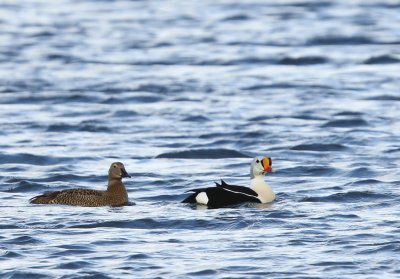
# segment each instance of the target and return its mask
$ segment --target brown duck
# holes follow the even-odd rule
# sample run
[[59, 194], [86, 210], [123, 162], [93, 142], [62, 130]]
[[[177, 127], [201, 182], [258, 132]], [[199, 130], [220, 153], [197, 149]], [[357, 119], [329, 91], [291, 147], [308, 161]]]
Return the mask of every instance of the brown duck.
[[95, 207], [104, 206], [122, 206], [128, 204], [128, 195], [125, 187], [122, 181], [122, 177], [131, 177], [126, 171], [124, 165], [118, 161], [111, 164], [108, 175], [108, 186], [106, 191], [83, 189], [69, 189], [61, 191], [51, 192], [34, 197], [30, 201], [31, 204], [59, 204], [77, 206]]

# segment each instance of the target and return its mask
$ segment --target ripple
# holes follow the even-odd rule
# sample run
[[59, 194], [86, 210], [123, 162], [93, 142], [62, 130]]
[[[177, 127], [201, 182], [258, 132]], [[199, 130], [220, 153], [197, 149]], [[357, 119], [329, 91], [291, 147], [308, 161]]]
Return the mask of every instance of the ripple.
[[44, 57], [45, 60], [52, 61], [60, 61], [60, 62], [68, 64], [69, 63], [78, 63], [83, 61], [79, 58], [71, 55], [59, 54], [55, 53], [53, 54], [49, 54]]
[[366, 249], [359, 253], [362, 254], [373, 254], [383, 252], [388, 253], [386, 252], [391, 252], [396, 253], [400, 252], [400, 241], [393, 241], [391, 242], [378, 243], [363, 245], [364, 246], [370, 246], [374, 248], [372, 248]]
[[17, 278], [38, 279], [47, 278], [51, 278], [53, 277], [47, 274], [33, 271], [30, 270], [26, 271], [14, 270], [16, 271], [12, 271], [3, 273], [3, 274], [5, 277], [3, 278], [10, 278], [12, 279]]
[[297, 166], [299, 167], [287, 168], [283, 168], [275, 172], [281, 176], [283, 175], [292, 177], [295, 176], [309, 176], [313, 177], [324, 176], [332, 176], [338, 172], [338, 170], [334, 168], [330, 167], [322, 166]]
[[14, 181], [13, 183], [8, 190], [5, 191], [8, 192], [15, 193], [24, 192], [36, 192], [42, 189], [47, 187], [48, 186], [40, 183], [33, 182], [28, 180], [21, 180], [15, 183]]
[[293, 65], [302, 66], [309, 65], [324, 64], [329, 62], [327, 58], [318, 56], [306, 56], [304, 57], [293, 58], [291, 57], [285, 57], [281, 59], [278, 63], [278, 64], [287, 65]]
[[400, 101], [400, 97], [399, 96], [391, 95], [383, 94], [385, 95], [379, 95], [367, 98], [365, 99], [368, 100], [385, 101]]
[[341, 144], [319, 144], [313, 143], [315, 144], [302, 144], [291, 147], [291, 150], [306, 151], [319, 151], [323, 152], [338, 151], [342, 151], [346, 149], [347, 149], [347, 147]]
[[160, 154], [155, 157], [158, 158], [170, 158], [191, 159], [210, 159], [233, 158], [248, 158], [252, 157], [240, 152], [235, 150], [227, 149], [198, 149], [196, 150], [190, 150], [174, 152], [169, 152]]
[[0, 229], [4, 230], [9, 229], [18, 229], [21, 227], [18, 225], [8, 224], [2, 225], [4, 224], [0, 224]]
[[134, 253], [136, 254], [132, 254], [126, 257], [127, 262], [128, 261], [133, 260], [139, 260], [152, 258], [147, 254], [141, 253]]
[[167, 87], [167, 86], [156, 84], [143, 84], [134, 89], [136, 90], [134, 91], [139, 91], [155, 93], [165, 93], [170, 92], [170, 88]]
[[92, 132], [107, 133], [111, 133], [113, 130], [105, 126], [93, 124], [91, 124], [88, 122], [84, 121], [77, 125], [73, 125], [65, 123], [53, 124], [48, 126], [47, 131], [50, 132], [70, 132], [75, 131]]
[[102, 272], [94, 271], [79, 271], [79, 273], [77, 274], [70, 274], [61, 276], [60, 279], [65, 279], [72, 278], [70, 279], [79, 278], [87, 278], [106, 279], [114, 279], [114, 277], [108, 275]]
[[187, 273], [188, 276], [212, 276], [217, 274], [218, 273], [214, 270], [210, 269], [204, 269], [199, 271]]
[[350, 171], [348, 174], [349, 177], [368, 177], [377, 175], [377, 173], [371, 169], [366, 167], [358, 167], [360, 168], [356, 168]]
[[323, 125], [321, 126], [324, 127], [351, 127], [368, 126], [368, 122], [360, 118], [356, 118], [354, 119], [343, 119], [333, 120], [329, 121]]
[[384, 64], [399, 63], [400, 61], [400, 59], [392, 56], [390, 55], [379, 55], [381, 56], [376, 56], [369, 58], [363, 62], [365, 63], [363, 64]]
[[124, 98], [122, 102], [139, 103], [155, 103], [159, 102], [163, 100], [163, 96], [152, 94], [143, 95], [145, 94], [141, 95], [138, 95], [130, 97]]
[[64, 174], [66, 173], [52, 173], [52, 174], [46, 177], [42, 178], [39, 179], [40, 182], [52, 182], [61, 181], [70, 183], [71, 182], [77, 181], [81, 181], [102, 182], [102, 181], [99, 177], [95, 176], [91, 176], [77, 175], [70, 173]]
[[88, 266], [92, 266], [93, 265], [89, 262], [85, 261], [74, 261], [70, 262], [62, 263], [56, 266], [57, 268], [62, 269], [80, 269]]
[[308, 41], [308, 45], [363, 45], [378, 44], [382, 44], [368, 37], [358, 36], [341, 36], [329, 35], [331, 36], [327, 36], [317, 37], [313, 38]]
[[334, 114], [334, 116], [350, 116], [359, 117], [363, 115], [363, 113], [355, 111], [350, 111], [344, 110], [346, 111], [341, 111]]
[[237, 133], [212, 133], [206, 132], [208, 133], [202, 134], [198, 137], [201, 139], [206, 139], [223, 138], [228, 138], [233, 136]]
[[19, 253], [7, 250], [0, 248], [0, 261], [8, 258], [19, 258], [24, 256]]
[[57, 124], [52, 124], [48, 126], [47, 131], [50, 132], [59, 132], [66, 131], [64, 132], [71, 131], [76, 131], [79, 129], [75, 126], [77, 125], [72, 125], [64, 123], [59, 123]]
[[350, 191], [348, 192], [340, 193], [336, 193], [331, 195], [318, 197], [308, 197], [301, 200], [303, 202], [330, 202], [351, 203], [361, 201], [361, 200], [366, 201], [364, 200], [374, 201], [389, 198], [390, 196], [386, 194], [374, 193], [376, 192], [368, 191]]
[[222, 19], [222, 21], [245, 21], [251, 19], [247, 14], [237, 14], [235, 15], [231, 15]]
[[29, 236], [25, 235], [26, 236], [21, 236], [10, 239], [8, 239], [2, 243], [17, 245], [25, 245], [30, 244], [28, 245], [38, 244], [42, 242], [34, 237]]
[[[370, 185], [383, 183], [381, 181], [374, 179], [361, 179], [363, 180], [359, 180], [351, 183], [351, 185]], [[360, 170], [363, 172], [366, 170]], [[369, 170], [366, 171], [369, 172]]]
[[205, 122], [209, 122], [210, 120], [210, 119], [204, 116], [200, 115], [195, 115], [197, 116], [191, 116], [185, 117], [185, 118], [181, 120], [187, 122], [198, 122], [200, 123]]
[[[180, 230], [198, 230], [219, 229], [223, 228], [228, 229], [235, 229], [246, 228], [252, 225], [252, 224], [246, 221], [238, 221], [234, 219], [226, 217], [220, 217], [213, 220], [199, 219], [179, 219], [167, 218], [163, 219], [145, 218], [131, 220], [109, 221], [101, 221], [70, 226], [67, 228], [80, 229], [107, 228], [141, 229], [146, 230], [164, 229], [166, 228]], [[183, 207], [196, 209], [199, 206], [193, 205], [188, 205]], [[271, 216], [273, 220], [278, 218]], [[206, 209], [206, 207], [202, 207], [201, 209]], [[240, 208], [242, 205], [238, 205]]]
[[398, 148], [393, 148], [386, 150], [385, 149], [385, 153], [395, 153], [400, 152], [400, 147]]
[[132, 110], [118, 110], [113, 113], [113, 117], [119, 117], [117, 118], [126, 117], [135, 117], [140, 114]]
[[78, 131], [88, 132], [101, 133], [113, 133], [113, 129], [110, 128], [106, 126], [101, 125], [97, 125], [83, 124], [85, 125], [80, 124], [79, 127]]
[[69, 249], [64, 251], [53, 253], [52, 256], [57, 257], [67, 256], [82, 255], [89, 254], [93, 253], [93, 250], [89, 249], [81, 248], [83, 249]]
[[335, 266], [341, 266], [341, 267], [345, 266], [348, 268], [352, 268], [358, 266], [359, 263], [358, 263], [351, 261], [322, 261], [311, 265], [318, 266], [330, 267]]
[[53, 157], [41, 155], [37, 155], [25, 153], [13, 154], [3, 154], [5, 153], [1, 154], [1, 159], [3, 164], [20, 164], [41, 165], [52, 165], [57, 164], [61, 162], [65, 163], [71, 160], [70, 158], [64, 157]]

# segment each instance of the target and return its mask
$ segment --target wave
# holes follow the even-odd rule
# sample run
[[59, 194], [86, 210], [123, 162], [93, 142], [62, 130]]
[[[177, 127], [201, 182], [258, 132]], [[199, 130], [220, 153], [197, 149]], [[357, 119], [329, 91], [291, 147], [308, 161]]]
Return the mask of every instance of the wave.
[[52, 124], [47, 127], [47, 131], [50, 132], [65, 132], [76, 131], [89, 132], [110, 133], [114, 130], [106, 126], [95, 124], [90, 124], [89, 122], [85, 121], [83, 122], [82, 122], [77, 125], [73, 125], [64, 123]]
[[381, 56], [377, 56], [371, 57], [364, 61], [364, 64], [384, 64], [399, 63], [400, 61], [400, 59], [392, 56], [390, 55], [379, 55]]
[[336, 219], [340, 220], [347, 219], [362, 219], [361, 217], [356, 214], [345, 214], [336, 213], [338, 214], [333, 214], [322, 217], [321, 219], [328, 220]]
[[327, 58], [319, 56], [303, 56], [305, 57], [300, 57], [296, 58], [288, 57], [283, 58], [277, 62], [279, 63], [277, 64], [285, 65], [289, 65], [304, 66], [309, 65], [324, 64], [329, 62], [329, 60]]
[[366, 177], [375, 176], [377, 173], [371, 169], [367, 167], [357, 167], [359, 168], [352, 169], [348, 174], [349, 177]]
[[[84, 63], [112, 65], [119, 65], [140, 66], [144, 65], [148, 66], [171, 65], [204, 66], [227, 66], [256, 64], [259, 65], [296, 65], [301, 66], [321, 64], [325, 64], [330, 62], [328, 58], [321, 56], [283, 57], [280, 60], [273, 57], [259, 57], [249, 56], [238, 59], [231, 58], [233, 59], [206, 59], [188, 60], [184, 59], [176, 60], [156, 60], [144, 61], [136, 60], [128, 62], [108, 61], [83, 61]], [[173, 90], [170, 88], [162, 86], [155, 86], [149, 85], [141, 87], [142, 90], [125, 88], [117, 89], [110, 88], [102, 89], [101, 88], [91, 89], [94, 91], [99, 91], [109, 93], [117, 93], [131, 91], [140, 91], [158, 93], [181, 92], [183, 89]], [[238, 42], [237, 45], [248, 44], [245, 42]], [[230, 43], [227, 45], [235, 45], [235, 43]]]
[[280, 169], [276, 172], [280, 174], [278, 175], [283, 175], [293, 177], [308, 176], [312, 176], [316, 177], [321, 176], [331, 176], [337, 173], [337, 169], [331, 167], [321, 166], [296, 166], [298, 167]]
[[356, 182], [352, 182], [348, 185], [365, 185], [378, 184], [382, 183], [382, 181], [374, 179], [361, 179], [363, 180], [354, 181]]
[[400, 101], [400, 97], [399, 96], [384, 94], [382, 95], [378, 95], [367, 98], [365, 99], [367, 100], [384, 101]]
[[183, 119], [182, 120], [182, 121], [187, 122], [197, 122], [201, 123], [202, 122], [206, 122], [210, 121], [210, 119], [204, 116], [200, 115], [193, 115], [195, 116], [190, 116], [186, 117]]
[[118, 110], [113, 113], [113, 117], [134, 117], [139, 115], [140, 114], [132, 110]]
[[350, 36], [331, 35], [327, 36], [318, 36], [308, 40], [307, 45], [359, 45], [380, 44], [387, 44], [382, 42], [376, 41], [368, 37], [360, 36]]
[[395, 153], [400, 152], [400, 147], [398, 148], [394, 148], [388, 149], [383, 152], [387, 153]]
[[400, 241], [392, 241], [390, 242], [386, 242], [360, 245], [361, 246], [371, 247], [360, 252], [360, 254], [373, 254], [381, 252], [385, 252], [385, 253], [389, 252], [393, 252], [395, 254], [399, 252], [400, 252]]
[[193, 277], [217, 277], [219, 276], [215, 276], [219, 273], [215, 270], [209, 269], [202, 269], [202, 270], [190, 272], [185, 274], [186, 276]]
[[342, 151], [346, 149], [347, 149], [347, 147], [341, 144], [327, 144], [313, 143], [311, 144], [302, 144], [294, 146], [290, 148], [291, 150], [304, 151], [320, 151], [324, 152], [333, 151]]
[[350, 192], [338, 193], [332, 194], [332, 195], [316, 197], [307, 197], [302, 199], [301, 201], [304, 202], [339, 202], [343, 203], [347, 202], [351, 203], [363, 200], [378, 200], [390, 197], [390, 195], [386, 194], [382, 194], [370, 191], [348, 191]]
[[341, 119], [328, 121], [328, 122], [322, 125], [322, 127], [352, 127], [367, 126], [368, 124], [369, 123], [361, 118], [355, 118], [353, 119]]
[[250, 158], [251, 156], [245, 154], [235, 150], [227, 149], [199, 149], [195, 150], [189, 150], [174, 152], [169, 152], [160, 154], [155, 157], [158, 158], [169, 158], [190, 159], [211, 159], [234, 158]]
[[212, 220], [192, 219], [194, 220], [186, 219], [161, 219], [159, 220], [151, 218], [143, 218], [141, 219], [130, 220], [110, 221], [102, 221], [90, 223], [68, 226], [68, 228], [78, 228], [82, 229], [103, 228], [103, 227], [110, 228], [118, 228], [141, 229], [164, 229], [168, 228], [181, 229], [189, 229], [204, 230], [214, 228], [221, 228], [225, 222]]
[[360, 117], [364, 114], [363, 113], [355, 111], [349, 111], [345, 110], [347, 111], [343, 111], [335, 113], [334, 116], [347, 116], [356, 117]]
[[29, 245], [42, 243], [42, 241], [34, 237], [33, 237], [25, 235], [23, 236], [19, 236], [11, 239], [3, 240], [2, 242], [6, 244], [11, 244], [15, 245], [16, 244], [21, 245], [25, 245], [29, 244]]
[[250, 17], [246, 14], [234, 14], [236, 15], [231, 15], [223, 18], [222, 21], [245, 21], [251, 19], [251, 17]]
[[59, 61], [66, 64], [75, 63], [81, 63], [82, 61], [82, 59], [72, 55], [67, 55], [63, 54], [53, 53], [54, 54], [49, 54], [44, 57], [42, 57], [48, 61]]
[[[116, 98], [118, 97], [111, 97], [106, 99], [101, 103], [108, 104], [112, 104], [131, 103], [154, 103], [162, 101], [164, 99], [160, 96], [154, 95], [148, 95], [142, 94], [144, 95], [140, 95], [128, 97], [122, 97]], [[123, 93], [127, 91], [125, 88], [124, 90], [118, 91], [116, 92], [119, 93]]]
[[29, 192], [33, 191], [36, 192], [44, 189], [45, 188], [48, 186], [40, 183], [33, 182], [28, 180], [21, 180], [17, 182], [13, 182], [12, 184], [8, 184], [8, 189], [4, 190], [6, 192], [16, 193], [25, 192]]
[[4, 164], [21, 164], [42, 165], [52, 165], [57, 164], [62, 162], [65, 163], [71, 160], [71, 158], [63, 157], [53, 157], [42, 155], [37, 155], [26, 153], [19, 153], [17, 154], [1, 154], [1, 163]]

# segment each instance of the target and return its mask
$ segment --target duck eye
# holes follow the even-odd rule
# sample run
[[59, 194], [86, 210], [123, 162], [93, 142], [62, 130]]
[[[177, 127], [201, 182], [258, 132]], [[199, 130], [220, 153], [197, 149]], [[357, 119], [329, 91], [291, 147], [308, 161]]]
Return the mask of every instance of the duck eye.
[[261, 162], [257, 159], [256, 162], [257, 163]]
[[116, 168], [116, 165], [112, 166], [115, 168]]

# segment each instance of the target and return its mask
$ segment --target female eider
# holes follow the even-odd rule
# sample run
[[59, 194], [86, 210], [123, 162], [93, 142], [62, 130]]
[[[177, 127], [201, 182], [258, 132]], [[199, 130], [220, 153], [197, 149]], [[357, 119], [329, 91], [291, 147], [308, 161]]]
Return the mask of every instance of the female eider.
[[211, 208], [215, 208], [222, 207], [244, 202], [267, 203], [271, 202], [275, 199], [275, 195], [271, 187], [265, 183], [263, 176], [267, 172], [272, 172], [272, 160], [268, 157], [263, 158], [259, 157], [255, 157], [252, 162], [250, 171], [251, 179], [251, 188], [240, 186], [229, 185], [222, 180], [221, 179], [221, 184], [216, 183], [216, 187], [212, 187], [190, 190], [187, 192], [194, 192], [194, 193], [181, 202], [184, 203], [196, 203], [206, 205]]
[[115, 162], [111, 164], [108, 175], [108, 187], [106, 191], [83, 189], [70, 189], [59, 191], [46, 193], [35, 197], [30, 200], [30, 203], [35, 204], [59, 204], [77, 206], [95, 207], [104, 206], [122, 206], [128, 204], [128, 195], [125, 187], [122, 182], [122, 178], [131, 176], [127, 173], [123, 164], [119, 162]]

